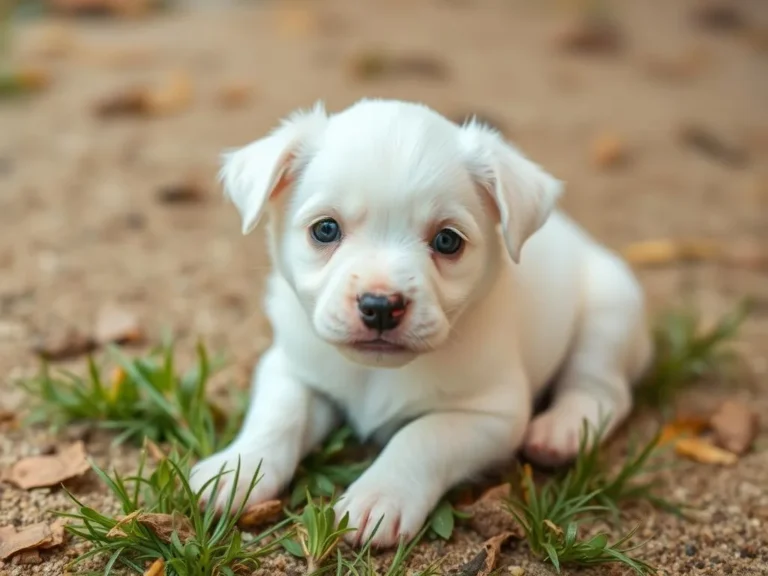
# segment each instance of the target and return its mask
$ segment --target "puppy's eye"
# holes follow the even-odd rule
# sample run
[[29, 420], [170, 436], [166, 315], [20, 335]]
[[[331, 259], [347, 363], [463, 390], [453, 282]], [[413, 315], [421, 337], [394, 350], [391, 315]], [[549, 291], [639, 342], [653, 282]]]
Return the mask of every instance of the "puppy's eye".
[[331, 218], [327, 218], [317, 222], [311, 226], [310, 233], [313, 239], [317, 242], [322, 244], [337, 242], [341, 237], [341, 228], [337, 221]]
[[446, 228], [439, 231], [434, 237], [431, 243], [432, 249], [436, 252], [445, 255], [456, 255], [463, 246], [464, 240], [456, 231], [449, 228]]

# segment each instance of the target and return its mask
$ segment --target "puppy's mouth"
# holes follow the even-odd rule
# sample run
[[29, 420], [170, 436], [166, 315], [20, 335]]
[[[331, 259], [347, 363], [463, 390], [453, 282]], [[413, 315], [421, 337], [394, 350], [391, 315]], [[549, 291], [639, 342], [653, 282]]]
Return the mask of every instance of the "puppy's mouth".
[[385, 340], [382, 338], [376, 338], [376, 339], [360, 341], [356, 341], [349, 344], [350, 347], [358, 351], [363, 352], [385, 354], [397, 354], [411, 351], [408, 347]]

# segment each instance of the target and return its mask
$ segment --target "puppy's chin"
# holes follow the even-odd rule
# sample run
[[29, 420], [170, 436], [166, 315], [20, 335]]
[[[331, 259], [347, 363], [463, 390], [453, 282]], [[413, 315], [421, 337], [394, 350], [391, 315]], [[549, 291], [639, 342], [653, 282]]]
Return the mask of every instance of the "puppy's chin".
[[364, 366], [374, 368], [400, 368], [408, 364], [418, 357], [419, 353], [405, 348], [396, 350], [382, 350], [368, 349], [345, 344], [338, 344], [336, 346], [342, 355], [352, 362]]

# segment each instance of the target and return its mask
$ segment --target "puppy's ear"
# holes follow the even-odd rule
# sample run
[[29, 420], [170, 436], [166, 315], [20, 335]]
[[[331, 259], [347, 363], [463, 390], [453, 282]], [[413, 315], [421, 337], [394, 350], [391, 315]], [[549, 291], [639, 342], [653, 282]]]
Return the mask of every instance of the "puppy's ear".
[[225, 193], [233, 202], [242, 217], [242, 234], [248, 234], [257, 226], [269, 200], [274, 198], [293, 182], [300, 167], [305, 165], [327, 123], [327, 116], [322, 103], [317, 103], [312, 110], [296, 112], [283, 121], [278, 127], [265, 137], [241, 148], [223, 154], [219, 177], [223, 184]]
[[461, 139], [470, 172], [478, 183], [490, 194], [498, 209], [506, 247], [513, 261], [519, 262], [521, 249], [526, 240], [542, 226], [552, 211], [563, 189], [563, 183], [546, 172], [505, 141], [496, 131], [473, 120], [460, 129]]

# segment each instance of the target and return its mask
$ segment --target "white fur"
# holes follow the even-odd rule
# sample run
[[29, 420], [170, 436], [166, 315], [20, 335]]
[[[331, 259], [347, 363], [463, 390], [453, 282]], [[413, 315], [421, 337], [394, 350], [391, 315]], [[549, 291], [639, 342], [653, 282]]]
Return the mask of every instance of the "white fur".
[[[338, 504], [339, 517], [348, 511], [357, 541], [366, 539], [383, 516], [373, 543], [386, 547], [417, 532], [440, 497], [453, 485], [511, 457], [522, 447], [532, 459], [552, 465], [574, 457], [583, 418], [595, 425], [610, 414], [610, 432], [631, 409], [631, 385], [645, 368], [652, 353], [641, 289], [626, 266], [559, 212], [551, 213], [562, 185], [488, 128], [474, 123], [459, 127], [424, 106], [394, 101], [366, 100], [330, 117], [321, 106], [295, 114], [267, 137], [227, 155], [221, 175], [226, 189], [242, 216], [244, 233], [252, 230], [266, 210], [269, 214], [269, 238], [274, 270], [269, 279], [265, 306], [274, 329], [274, 342], [255, 370], [251, 405], [239, 436], [227, 449], [197, 464], [191, 483], [197, 490], [223, 467], [233, 468], [241, 458], [240, 496], [260, 463], [263, 476], [249, 502], [273, 498], [289, 483], [300, 460], [345, 417], [362, 439], [372, 437], [386, 445], [377, 460], [347, 491]], [[350, 344], [377, 336], [360, 321], [355, 298], [367, 291], [400, 292], [410, 301], [404, 321], [384, 337], [403, 348], [400, 352], [366, 352]], [[433, 254], [428, 244], [433, 234], [448, 225], [468, 238], [462, 255], [454, 260]], [[319, 246], [311, 240], [307, 228], [324, 216], [338, 219], [345, 235], [337, 245]], [[548, 410], [532, 419], [532, 403], [557, 374], [554, 401]], [[229, 488], [225, 483], [214, 497], [222, 507]]]

